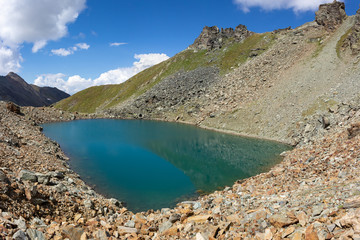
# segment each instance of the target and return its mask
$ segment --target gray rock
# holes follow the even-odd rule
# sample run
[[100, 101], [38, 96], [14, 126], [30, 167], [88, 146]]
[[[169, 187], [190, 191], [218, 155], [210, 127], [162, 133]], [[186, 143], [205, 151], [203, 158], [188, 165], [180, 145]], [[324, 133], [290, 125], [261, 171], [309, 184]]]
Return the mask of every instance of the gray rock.
[[162, 233], [166, 231], [167, 230], [172, 227], [172, 223], [169, 221], [167, 221], [163, 223], [159, 226], [159, 232]]
[[313, 207], [312, 210], [312, 216], [317, 216], [321, 215], [321, 214], [323, 210], [323, 205], [317, 205]]
[[20, 229], [24, 231], [27, 229], [25, 220], [21, 218], [20, 219], [16, 219], [14, 222], [18, 227]]
[[171, 223], [175, 223], [175, 222], [180, 220], [181, 216], [178, 214], [174, 214], [170, 216], [169, 220]]
[[331, 225], [327, 225], [327, 230], [328, 228], [329, 232], [333, 232], [336, 227], [336, 225], [334, 224], [329, 224]]
[[55, 178], [62, 179], [64, 178], [64, 174], [63, 173], [59, 171], [54, 171], [56, 172], [51, 172], [51, 176]]
[[47, 185], [50, 181], [51, 174], [46, 174], [36, 173], [37, 179], [38, 182], [42, 184]]
[[183, 201], [185, 202], [181, 202], [181, 204], [191, 204], [194, 210], [201, 208], [201, 203], [196, 201]]
[[112, 199], [109, 199], [110, 203], [118, 207], [122, 207], [123, 205], [123, 203], [114, 198], [110, 198]]
[[84, 206], [88, 209], [93, 209], [94, 207], [94, 203], [90, 200], [84, 200]]
[[40, 227], [46, 227], [46, 225], [42, 220], [38, 218], [34, 218], [31, 222], [31, 225], [37, 227], [37, 228]]
[[28, 170], [21, 170], [19, 174], [19, 179], [22, 181], [24, 181], [37, 182], [37, 178], [36, 173], [33, 172]]
[[13, 236], [12, 238], [15, 240], [28, 240], [28, 238], [25, 232], [21, 230], [18, 230]]
[[322, 125], [324, 129], [330, 126], [330, 119], [327, 117], [322, 117]]
[[55, 190], [59, 193], [62, 193], [67, 191], [68, 190], [66, 186], [62, 183], [59, 183], [59, 184], [55, 186]]
[[125, 227], [134, 228], [135, 226], [135, 222], [132, 220], [130, 220], [124, 224]]
[[108, 240], [109, 235], [106, 231], [102, 230], [97, 230], [99, 231], [95, 232], [95, 238], [98, 240]]
[[37, 230], [33, 229], [27, 229], [27, 231], [26, 232], [31, 240], [46, 240], [46, 239], [43, 233]]

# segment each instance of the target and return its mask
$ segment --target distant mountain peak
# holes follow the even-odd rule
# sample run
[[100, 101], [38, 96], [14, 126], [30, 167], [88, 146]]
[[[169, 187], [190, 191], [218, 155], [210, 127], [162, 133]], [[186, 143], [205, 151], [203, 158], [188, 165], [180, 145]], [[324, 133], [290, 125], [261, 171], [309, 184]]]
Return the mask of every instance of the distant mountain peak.
[[35, 85], [29, 84], [21, 77], [17, 74], [13, 72], [9, 72], [6, 76], [0, 76], [0, 100], [13, 102], [18, 105], [25, 106], [47, 106], [59, 101], [70, 96], [66, 93], [56, 88], [44, 87], [39, 87]]

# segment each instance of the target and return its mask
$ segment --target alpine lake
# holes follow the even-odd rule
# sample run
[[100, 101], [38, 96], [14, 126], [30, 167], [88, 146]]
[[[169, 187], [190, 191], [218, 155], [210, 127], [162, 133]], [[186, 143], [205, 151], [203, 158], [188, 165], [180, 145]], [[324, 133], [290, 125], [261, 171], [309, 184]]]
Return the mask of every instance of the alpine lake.
[[198, 128], [194, 126], [176, 123], [141, 120], [128, 120], [97, 119], [93, 120], [79, 120], [66, 122], [43, 124], [44, 134], [59, 143], [62, 149], [70, 159], [69, 163], [71, 168], [80, 175], [83, 180], [104, 196], [126, 202], [129, 210], [136, 212], [175, 206], [179, 202], [194, 199], [200, 195], [222, 189], [226, 186], [231, 186], [237, 180], [247, 178], [269, 170], [273, 166], [281, 161], [280, 153], [289, 150], [290, 146], [271, 141], [242, 137]]

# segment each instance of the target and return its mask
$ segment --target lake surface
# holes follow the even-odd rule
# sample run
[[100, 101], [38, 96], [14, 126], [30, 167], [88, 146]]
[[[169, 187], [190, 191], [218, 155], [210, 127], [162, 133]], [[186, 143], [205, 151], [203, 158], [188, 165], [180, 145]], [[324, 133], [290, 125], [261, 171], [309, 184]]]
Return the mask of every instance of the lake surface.
[[45, 135], [59, 143], [64, 151], [70, 158], [70, 167], [79, 174], [84, 181], [106, 196], [116, 198], [127, 203], [127, 208], [135, 212], [174, 206], [179, 202], [196, 197], [201, 192], [207, 193], [233, 184], [236, 180], [246, 178], [268, 170], [282, 159], [278, 156], [282, 151], [290, 150], [289, 146], [270, 141], [240, 137], [202, 129], [188, 125], [155, 121], [98, 119], [94, 120], [79, 120], [70, 122], [52, 123], [43, 125]]

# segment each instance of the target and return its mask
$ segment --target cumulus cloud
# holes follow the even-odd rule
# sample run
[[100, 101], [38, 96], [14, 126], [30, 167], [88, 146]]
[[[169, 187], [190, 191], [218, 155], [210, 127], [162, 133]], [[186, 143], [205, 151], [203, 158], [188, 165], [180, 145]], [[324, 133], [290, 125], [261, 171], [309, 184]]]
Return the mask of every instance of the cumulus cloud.
[[274, 0], [234, 0], [234, 3], [240, 6], [241, 9], [245, 12], [249, 12], [251, 7], [259, 7], [265, 10], [291, 9], [296, 12], [307, 11], [312, 11], [317, 9], [320, 4], [333, 2], [333, 0]]
[[81, 50], [86, 50], [90, 48], [90, 45], [89, 45], [85, 43], [79, 43], [74, 46], [66, 49], [64, 48], [56, 49], [52, 49], [51, 51], [54, 55], [63, 56], [67, 56], [75, 53], [76, 51]]
[[123, 45], [126, 45], [128, 43], [118, 42], [115, 42], [108, 44], [113, 47], [114, 46], [115, 47]]
[[151, 53], [149, 54], [135, 54], [134, 57], [137, 61], [135, 61], [131, 67], [123, 68], [119, 68], [102, 73], [98, 78], [94, 79], [89, 79], [83, 78], [78, 75], [68, 77], [62, 73], [54, 74], [44, 74], [35, 79], [34, 84], [40, 86], [47, 86], [56, 87], [70, 94], [73, 94], [86, 88], [93, 86], [111, 84], [118, 84], [123, 82], [127, 80], [136, 74], [147, 68], [166, 60], [169, 58], [166, 54]]
[[10, 48], [6, 46], [0, 44], [0, 75], [5, 75], [9, 72], [11, 71], [16, 72], [20, 68], [20, 64], [22, 60], [22, 58], [17, 48]]
[[[19, 52], [19, 47], [25, 42], [34, 44], [32, 50], [35, 53], [44, 47], [48, 41], [57, 40], [63, 37], [68, 33], [67, 29], [67, 25], [75, 21], [80, 13], [85, 7], [86, 0], [63, 0], [59, 1], [47, 0], [30, 0], [32, 2], [20, 0], [0, 0], [0, 7], [1, 11], [0, 18], [0, 39], [2, 51], [0, 57], [0, 72], [16, 71], [20, 68], [21, 56]], [[11, 50], [12, 54], [9, 54]]]
[[93, 82], [92, 83], [91, 79], [87, 79], [83, 78], [78, 75], [76, 75], [69, 77], [65, 80], [67, 76], [66, 75], [61, 73], [56, 73], [58, 74], [44, 74], [40, 76], [35, 80], [34, 84], [40, 86], [48, 86], [55, 87], [64, 91], [71, 94], [82, 90], [85, 88], [92, 86]]

